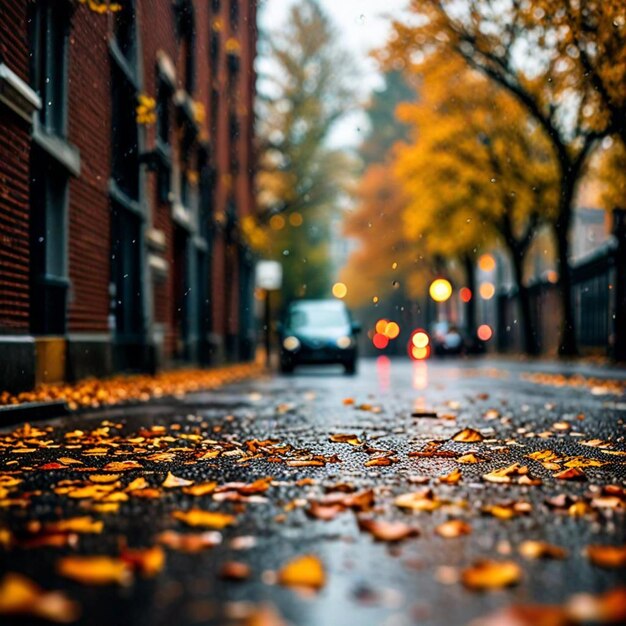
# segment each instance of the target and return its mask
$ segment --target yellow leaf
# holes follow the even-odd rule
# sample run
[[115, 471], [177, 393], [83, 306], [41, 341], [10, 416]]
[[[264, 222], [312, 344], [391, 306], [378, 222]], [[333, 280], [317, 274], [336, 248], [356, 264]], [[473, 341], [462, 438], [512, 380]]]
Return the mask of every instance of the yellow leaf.
[[303, 555], [292, 560], [282, 567], [278, 574], [278, 582], [285, 586], [307, 588], [317, 590], [321, 589], [325, 585], [326, 579], [324, 568], [319, 558], [313, 555]]

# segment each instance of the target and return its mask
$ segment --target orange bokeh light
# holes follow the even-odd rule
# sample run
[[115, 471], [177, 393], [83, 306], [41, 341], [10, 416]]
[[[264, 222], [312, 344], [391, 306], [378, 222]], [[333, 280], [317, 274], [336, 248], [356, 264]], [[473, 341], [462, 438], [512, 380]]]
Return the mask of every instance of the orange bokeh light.
[[429, 293], [432, 299], [436, 302], [444, 302], [448, 300], [452, 294], [452, 287], [451, 283], [447, 279], [439, 278], [434, 280], [431, 284], [429, 288]]
[[390, 339], [394, 339], [398, 337], [400, 333], [400, 329], [399, 325], [395, 322], [391, 321], [392, 322], [387, 323], [383, 334]]
[[464, 287], [460, 289], [459, 293], [461, 300], [465, 303], [469, 303], [472, 298], [472, 292], [468, 287]]
[[372, 340], [375, 347], [382, 350], [388, 346], [389, 340], [386, 336], [380, 333], [376, 333]]
[[489, 300], [495, 295], [495, 287], [493, 283], [489, 282], [485, 282], [480, 285], [479, 292], [482, 299]]
[[375, 332], [384, 336], [386, 328], [389, 321], [385, 319], [382, 319], [378, 320], [375, 326]]
[[492, 272], [496, 266], [496, 262], [494, 257], [490, 254], [483, 254], [479, 259], [478, 264], [480, 269], [484, 272]]
[[482, 341], [487, 341], [491, 339], [493, 335], [493, 332], [491, 328], [488, 324], [483, 324], [478, 327], [477, 332], [478, 338]]

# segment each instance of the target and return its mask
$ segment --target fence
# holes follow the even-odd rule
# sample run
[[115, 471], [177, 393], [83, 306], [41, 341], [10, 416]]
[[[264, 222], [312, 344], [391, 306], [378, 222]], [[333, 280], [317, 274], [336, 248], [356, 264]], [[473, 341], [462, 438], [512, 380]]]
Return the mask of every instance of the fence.
[[[586, 258], [574, 263], [571, 268], [572, 280], [572, 292], [578, 344], [581, 352], [602, 354], [626, 361], [626, 212], [614, 211], [613, 236], [605, 245]], [[557, 350], [561, 318], [558, 285], [542, 279], [530, 285], [531, 313], [540, 352], [554, 354]], [[498, 350], [505, 352], [522, 351], [522, 341], [517, 290], [512, 290], [498, 295], [496, 334]]]

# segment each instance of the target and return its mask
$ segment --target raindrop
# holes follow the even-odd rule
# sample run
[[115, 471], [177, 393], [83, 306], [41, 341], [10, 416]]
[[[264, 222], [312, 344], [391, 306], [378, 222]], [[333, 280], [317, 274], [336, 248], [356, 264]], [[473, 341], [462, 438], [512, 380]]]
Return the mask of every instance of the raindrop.
[[38, 239], [39, 243], [45, 242], [44, 241], [44, 237], [42, 236], [41, 235]]
[[128, 274], [124, 274], [123, 277], [123, 278], [127, 278], [128, 276]]
[[394, 289], [398, 289], [400, 285], [399, 281], [394, 281], [393, 280], [392, 285]]
[[495, 183], [496, 182], [496, 178], [491, 178], [490, 181], [491, 183]]
[[288, 249], [284, 249], [286, 250], [282, 250], [284, 251], [282, 252], [283, 256], [289, 256], [290, 252]]

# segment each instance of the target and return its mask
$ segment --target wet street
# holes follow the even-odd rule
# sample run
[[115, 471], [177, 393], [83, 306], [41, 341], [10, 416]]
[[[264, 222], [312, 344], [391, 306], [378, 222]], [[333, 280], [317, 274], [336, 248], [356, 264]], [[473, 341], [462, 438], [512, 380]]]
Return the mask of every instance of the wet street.
[[[382, 358], [362, 361], [355, 378], [333, 369], [303, 369], [288, 377], [271, 377], [143, 406], [121, 407], [0, 432], [0, 571], [23, 583], [22, 574], [43, 590], [63, 593], [44, 603], [42, 590], [31, 591], [35, 614], [72, 623], [113, 626], [128, 624], [370, 625], [556, 624], [625, 623], [624, 596], [605, 596], [623, 583], [626, 564], [626, 448], [624, 432], [626, 372], [597, 366], [563, 368], [559, 365], [499, 360], [412, 362]], [[513, 606], [542, 605], [531, 618], [506, 621], [497, 611]], [[37, 623], [34, 618], [1, 616], [1, 624]]]

